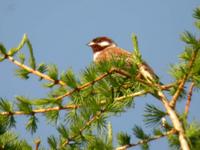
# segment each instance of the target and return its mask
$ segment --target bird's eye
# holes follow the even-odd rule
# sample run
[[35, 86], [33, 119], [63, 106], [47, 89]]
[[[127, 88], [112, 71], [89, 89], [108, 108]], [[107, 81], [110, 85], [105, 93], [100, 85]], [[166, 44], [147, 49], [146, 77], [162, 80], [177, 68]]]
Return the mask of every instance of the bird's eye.
[[98, 45], [102, 47], [112, 45], [107, 41], [101, 41], [103, 42], [99, 42]]

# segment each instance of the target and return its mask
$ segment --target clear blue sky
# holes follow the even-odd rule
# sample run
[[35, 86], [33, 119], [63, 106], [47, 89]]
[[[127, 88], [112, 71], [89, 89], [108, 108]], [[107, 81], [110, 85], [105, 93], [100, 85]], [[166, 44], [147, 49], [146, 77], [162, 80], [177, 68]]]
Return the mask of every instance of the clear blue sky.
[[[193, 9], [197, 7], [200, 3], [196, 0], [167, 0], [169, 1], [153, 0], [149, 1], [145, 0], [86, 0], [82, 1], [74, 0], [61, 0], [57, 1], [49, 0], [36, 1], [26, 0], [0, 0], [0, 42], [3, 42], [7, 48], [15, 47], [19, 42], [24, 33], [27, 33], [32, 43], [37, 61], [38, 62], [52, 63], [57, 64], [60, 70], [65, 70], [70, 67], [77, 73], [81, 72], [92, 60], [92, 54], [90, 48], [85, 44], [94, 37], [105, 35], [110, 37], [117, 42], [119, 46], [128, 49], [132, 50], [131, 35], [132, 31], [138, 35], [140, 47], [144, 58], [151, 65], [161, 78], [162, 82], [168, 82], [172, 81], [169, 74], [165, 73], [169, 71], [169, 65], [178, 61], [177, 55], [182, 52], [184, 45], [179, 39], [180, 35], [183, 31], [188, 30], [195, 32], [192, 15]], [[23, 95], [34, 98], [43, 97], [49, 90], [43, 89], [35, 76], [26, 82], [13, 76], [13, 71], [16, 67], [6, 61], [0, 64], [0, 97], [6, 98], [13, 100], [15, 95]], [[114, 117], [110, 119], [113, 124], [114, 133], [121, 130], [125, 131], [131, 134], [131, 129], [135, 123], [142, 126], [142, 113], [144, 109], [144, 104], [148, 102], [160, 105], [152, 97], [148, 96], [147, 97], [136, 99], [136, 104], [135, 109], [132, 109], [118, 117]], [[26, 133], [23, 118], [17, 117], [19, 121], [17, 128], [17, 132], [21, 134], [21, 136], [29, 139], [42, 136], [41, 132], [55, 133], [51, 127], [46, 128], [44, 117], [40, 122], [39, 132], [32, 136]], [[200, 103], [198, 99], [199, 94], [195, 94], [193, 98], [191, 109], [190, 119], [197, 118], [195, 119], [200, 120], [198, 107]], [[163, 150], [168, 150], [166, 141], [162, 139], [162, 142], [152, 142], [152, 149], [157, 150], [162, 146]], [[179, 105], [179, 109], [183, 109], [183, 105]], [[133, 138], [133, 143], [137, 140]]]

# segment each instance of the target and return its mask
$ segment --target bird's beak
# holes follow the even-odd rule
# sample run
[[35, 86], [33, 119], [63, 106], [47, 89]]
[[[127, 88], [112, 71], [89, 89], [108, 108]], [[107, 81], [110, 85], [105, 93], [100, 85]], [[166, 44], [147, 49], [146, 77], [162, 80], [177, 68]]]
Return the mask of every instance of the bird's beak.
[[86, 46], [90, 46], [90, 47], [95, 44], [94, 42], [90, 42], [86, 44], [88, 45]]

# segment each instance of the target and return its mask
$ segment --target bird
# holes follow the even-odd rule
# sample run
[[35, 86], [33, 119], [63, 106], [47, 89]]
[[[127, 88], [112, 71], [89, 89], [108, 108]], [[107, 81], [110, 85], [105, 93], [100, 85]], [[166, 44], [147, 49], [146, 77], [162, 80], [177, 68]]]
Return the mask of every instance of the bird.
[[[90, 41], [87, 45], [92, 48], [93, 54], [93, 61], [96, 63], [104, 61], [109, 61], [115, 58], [125, 57], [126, 64], [129, 66], [133, 59], [132, 54], [132, 53], [122, 48], [118, 47], [118, 46], [111, 38], [104, 36], [100, 36], [102, 37], [97, 37]], [[152, 68], [144, 61], [142, 60], [143, 61], [139, 64], [137, 64], [137, 65], [139, 72], [139, 76], [143, 76], [141, 77], [147, 81], [147, 82], [152, 84], [153, 82], [158, 81], [158, 77], [154, 72]]]

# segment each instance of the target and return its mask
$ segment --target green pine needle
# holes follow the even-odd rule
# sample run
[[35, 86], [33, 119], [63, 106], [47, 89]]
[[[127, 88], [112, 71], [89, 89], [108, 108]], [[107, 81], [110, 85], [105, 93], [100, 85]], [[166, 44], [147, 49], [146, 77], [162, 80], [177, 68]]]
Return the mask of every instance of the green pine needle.
[[15, 127], [16, 122], [13, 116], [0, 116], [0, 135], [4, 133], [12, 127]]
[[5, 57], [0, 57], [0, 62], [4, 61], [5, 59]]
[[2, 43], [0, 43], [0, 54], [6, 55], [4, 54], [8, 53], [6, 51], [6, 49]]
[[86, 148], [84, 149], [91, 150], [112, 150], [114, 149], [112, 145], [108, 143], [108, 141], [102, 137], [104, 136], [102, 135], [100, 135], [96, 137], [91, 135], [87, 136], [87, 139], [89, 142]]
[[181, 64], [171, 65], [171, 68], [169, 72], [171, 76], [172, 75], [176, 80], [178, 80], [182, 79], [185, 74], [186, 73], [188, 68], [187, 68], [185, 63], [181, 63], [183, 64], [179, 63]]
[[[70, 124], [76, 124], [74, 123], [78, 122], [79, 118], [80, 120], [78, 112], [76, 109], [74, 109], [72, 110], [67, 113], [66, 112], [65, 118], [65, 122], [69, 123]], [[87, 119], [89, 118], [88, 116]]]
[[194, 121], [194, 122], [191, 123], [186, 130], [186, 135], [190, 141], [191, 146], [192, 148], [190, 149], [198, 150], [200, 146], [200, 123]]
[[193, 17], [199, 20], [200, 20], [200, 7], [199, 7], [195, 9], [193, 15]]
[[30, 72], [24, 69], [20, 68], [16, 69], [15, 72], [16, 76], [22, 79], [26, 79], [25, 80], [29, 78], [29, 76]]
[[67, 91], [67, 89], [66, 88], [62, 86], [63, 87], [54, 88], [49, 92], [48, 97], [50, 97], [50, 100], [49, 98], [50, 103], [60, 102], [61, 101], [57, 101], [53, 98], [60, 96], [60, 95], [64, 95]]
[[27, 42], [28, 48], [30, 53], [29, 64], [31, 67], [32, 68], [35, 70], [36, 67], [36, 63], [33, 51], [32, 45], [28, 38], [27, 37]]
[[11, 56], [15, 55], [17, 52], [21, 50], [26, 43], [28, 39], [28, 38], [26, 34], [24, 34], [22, 39], [17, 48], [12, 48], [8, 51], [8, 55]]
[[65, 72], [61, 74], [61, 80], [66, 83], [69, 87], [74, 88], [76, 88], [78, 84], [76, 80], [76, 78], [74, 72], [73, 73], [72, 69], [70, 69]]
[[63, 138], [68, 139], [69, 135], [69, 131], [67, 130], [63, 124], [61, 124], [57, 129], [60, 134], [61, 134]]
[[33, 114], [29, 119], [26, 125], [26, 128], [29, 132], [30, 130], [32, 134], [36, 132], [37, 128], [37, 124], [38, 120]]
[[141, 149], [144, 150], [149, 150], [149, 146], [148, 143], [145, 143], [141, 145]]
[[97, 77], [96, 69], [94, 65], [91, 65], [87, 68], [86, 68], [82, 74], [82, 79], [85, 83], [86, 82], [94, 81]]
[[53, 88], [56, 84], [51, 82], [49, 83], [45, 83], [44, 82], [43, 87], [48, 88]]
[[184, 51], [182, 51], [184, 52], [180, 54], [179, 57], [180, 58], [186, 61], [190, 61], [193, 55], [192, 55], [194, 51], [193, 47], [189, 46], [186, 46]]
[[100, 132], [106, 129], [107, 125], [107, 119], [108, 117], [107, 116], [102, 114], [102, 115], [98, 117], [98, 120], [97, 118], [94, 124], [97, 126], [97, 130]]
[[5, 133], [8, 129], [8, 123], [7, 125], [8, 121], [8, 120], [6, 116], [0, 116], [0, 136]]
[[[53, 99], [45, 98], [40, 98], [42, 99], [38, 99], [32, 100], [31, 104], [36, 105], [43, 105], [47, 104], [45, 105], [49, 104], [53, 104], [58, 103], [58, 101], [56, 101], [56, 100], [52, 98]], [[60, 103], [61, 102], [59, 102], [59, 103]]]
[[102, 61], [97, 64], [95, 64], [99, 73], [105, 73], [110, 71], [113, 66], [112, 65], [112, 60], [110, 61]]
[[195, 24], [196, 28], [200, 30], [200, 20], [199, 20], [195, 22]]
[[130, 138], [130, 134], [129, 136], [128, 134], [123, 132], [119, 132], [117, 135], [118, 144], [121, 146], [130, 144], [131, 136]]
[[[13, 115], [9, 115], [11, 116], [3, 117], [0, 119], [4, 119], [0, 121], [1, 122], [5, 124], [3, 126], [7, 128], [14, 127], [15, 127], [16, 122]], [[12, 112], [13, 110], [11, 103], [7, 100], [6, 99], [0, 98], [0, 110], [3, 111], [8, 112]], [[2, 125], [2, 124], [0, 125], [1, 127]], [[4, 131], [4, 128], [3, 129]]]
[[45, 117], [47, 118], [48, 122], [56, 124], [59, 118], [59, 111], [50, 111], [45, 113]]
[[49, 145], [52, 150], [56, 150], [57, 148], [57, 139], [53, 136], [48, 137], [48, 141], [47, 139]]
[[113, 67], [125, 70], [127, 67], [128, 69], [127, 62], [127, 57], [122, 55], [123, 56], [116, 58], [114, 55], [112, 58], [110, 61], [110, 62]]
[[150, 136], [145, 133], [144, 132], [142, 128], [136, 125], [135, 125], [133, 129], [132, 129], [135, 136], [140, 139], [143, 140], [148, 139]]
[[142, 61], [142, 57], [139, 49], [137, 36], [133, 33], [132, 34], [132, 42], [134, 47], [133, 56], [134, 61], [136, 61], [136, 64], [140, 64]]
[[25, 55], [23, 53], [19, 53], [18, 56], [20, 63], [24, 64], [25, 60]]
[[18, 101], [17, 105], [20, 111], [24, 111], [26, 113], [31, 114], [32, 112], [32, 108], [31, 101], [29, 100], [25, 97], [21, 96], [17, 96], [16, 98]]
[[7, 132], [0, 136], [1, 149], [6, 150], [23, 150], [21, 149], [26, 150], [32, 150], [32, 148], [28, 143], [26, 140], [21, 140], [18, 135], [17, 135], [10, 131], [7, 131]]
[[58, 70], [56, 65], [52, 64], [53, 65], [48, 65], [47, 70], [48, 74], [47, 72], [48, 76], [50, 76], [52, 79], [57, 80], [58, 80]]
[[46, 64], [42, 63], [43, 64], [39, 64], [37, 68], [38, 71], [42, 73], [45, 73], [46, 72], [48, 68]]
[[7, 99], [0, 98], [0, 109], [1, 111], [12, 112], [13, 110], [11, 103], [10, 104], [9, 100], [5, 100]]
[[166, 116], [166, 113], [161, 110], [155, 106], [150, 104], [148, 104], [145, 106], [145, 110], [144, 110], [145, 112], [144, 117], [145, 117], [144, 121], [147, 126], [154, 126], [160, 124], [161, 119], [165, 116]]
[[188, 44], [194, 45], [198, 45], [198, 40], [196, 40], [196, 38], [193, 34], [188, 31], [184, 31], [186, 32], [182, 33], [181, 38], [181, 40]]

